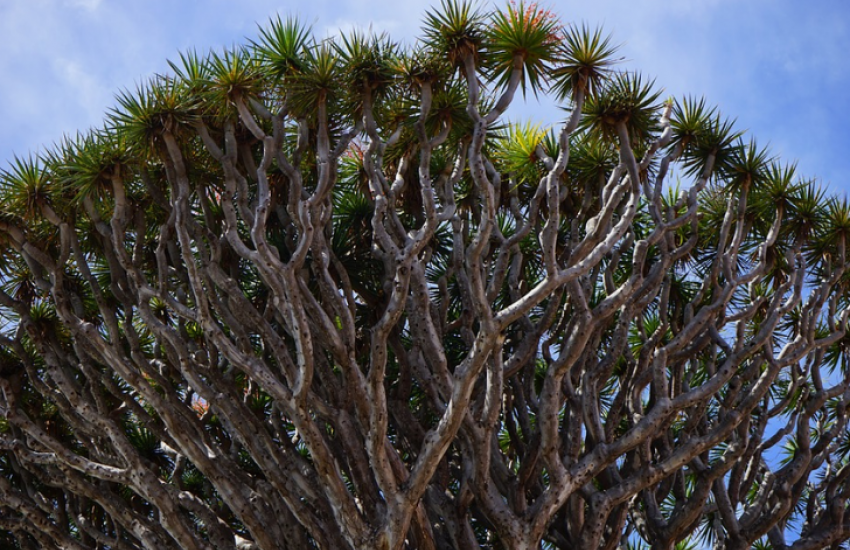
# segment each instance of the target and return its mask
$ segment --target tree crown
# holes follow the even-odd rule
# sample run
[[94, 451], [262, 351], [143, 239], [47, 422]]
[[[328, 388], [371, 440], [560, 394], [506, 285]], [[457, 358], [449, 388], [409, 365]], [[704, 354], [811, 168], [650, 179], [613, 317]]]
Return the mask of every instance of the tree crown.
[[[386, 35], [361, 30], [318, 41], [297, 18], [273, 19], [251, 43], [204, 55], [189, 51], [135, 90], [122, 91], [103, 128], [65, 139], [44, 155], [16, 158], [0, 175], [0, 537], [10, 547], [123, 548], [616, 548], [649, 545], [654, 549], [713, 544], [723, 548], [822, 548], [850, 539], [847, 520], [850, 383], [846, 241], [850, 233], [850, 205], [799, 174], [700, 97], [663, 99], [653, 79], [617, 67], [616, 46], [600, 29], [566, 24], [537, 4], [514, 3], [492, 10], [461, 1], [447, 0], [424, 15], [422, 39], [407, 49]], [[508, 122], [510, 105], [527, 94], [547, 94], [566, 108], [567, 120], [553, 127]]]

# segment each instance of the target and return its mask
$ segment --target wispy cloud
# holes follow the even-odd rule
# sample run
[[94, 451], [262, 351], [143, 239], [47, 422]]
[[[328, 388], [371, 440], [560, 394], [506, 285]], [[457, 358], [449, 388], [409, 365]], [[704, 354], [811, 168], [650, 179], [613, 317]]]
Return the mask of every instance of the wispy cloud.
[[102, 4], [102, 0], [65, 0], [65, 5], [74, 8], [82, 8], [91, 11], [96, 10]]
[[114, 91], [108, 89], [94, 73], [88, 71], [78, 62], [59, 58], [54, 63], [54, 68], [66, 93], [65, 96], [68, 103], [83, 111], [84, 115], [92, 121], [104, 115], [103, 105], [112, 99]]

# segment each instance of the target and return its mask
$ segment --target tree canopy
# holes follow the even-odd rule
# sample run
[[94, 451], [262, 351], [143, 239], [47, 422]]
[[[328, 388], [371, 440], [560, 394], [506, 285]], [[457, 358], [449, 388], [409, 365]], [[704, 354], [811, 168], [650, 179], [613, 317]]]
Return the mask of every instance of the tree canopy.
[[[601, 29], [569, 24], [534, 3], [491, 9], [457, 0], [445, 0], [424, 15], [421, 39], [407, 46], [386, 35], [359, 30], [320, 40], [297, 18], [271, 20], [249, 44], [204, 54], [185, 52], [162, 74], [119, 96], [103, 127], [66, 138], [43, 154], [13, 159], [0, 176], [0, 546], [5, 548], [192, 549], [668, 549], [699, 548], [796, 550], [840, 547], [850, 536], [848, 265], [850, 207], [771, 153], [703, 98], [665, 98], [653, 80], [617, 65], [616, 44]], [[550, 127], [511, 120], [509, 107], [533, 94], [562, 105], [565, 119]]]

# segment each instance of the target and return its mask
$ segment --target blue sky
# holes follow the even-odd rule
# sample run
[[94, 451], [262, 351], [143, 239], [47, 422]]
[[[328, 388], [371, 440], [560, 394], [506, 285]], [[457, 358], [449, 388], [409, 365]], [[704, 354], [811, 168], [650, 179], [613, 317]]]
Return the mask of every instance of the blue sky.
[[[820, 179], [839, 195], [850, 191], [850, 4], [840, 0], [646, 0], [559, 0], [540, 3], [558, 13], [564, 20], [600, 25], [622, 46], [623, 67], [656, 79], [667, 95], [701, 94], [785, 159], [799, 161], [799, 173]], [[166, 60], [192, 47], [201, 51], [243, 42], [275, 13], [299, 15], [320, 36], [335, 34], [337, 30], [371, 26], [402, 41], [417, 36], [423, 14], [434, 2], [415, 0], [275, 0], [0, 0], [0, 167], [16, 153], [22, 155], [59, 140], [64, 134], [100, 125], [118, 90], [133, 87], [147, 76], [167, 69]], [[509, 111], [509, 117], [552, 123], [563, 115], [547, 101]]]

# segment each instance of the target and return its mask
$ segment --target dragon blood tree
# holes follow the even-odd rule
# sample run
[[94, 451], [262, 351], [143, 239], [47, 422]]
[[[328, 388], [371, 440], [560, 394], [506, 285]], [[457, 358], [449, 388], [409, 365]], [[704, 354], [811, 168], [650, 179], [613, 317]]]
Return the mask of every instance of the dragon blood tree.
[[[850, 535], [848, 274], [849, 205], [828, 195], [755, 143], [699, 98], [662, 101], [652, 82], [613, 66], [614, 46], [599, 30], [564, 25], [550, 12], [522, 3], [487, 13], [461, 1], [447, 0], [425, 16], [422, 39], [409, 49], [384, 36], [358, 32], [318, 41], [296, 19], [273, 20], [250, 45], [207, 55], [183, 54], [170, 72], [120, 96], [103, 129], [66, 139], [42, 156], [14, 159], [0, 177], [0, 542], [3, 548], [125, 549], [507, 549], [838, 548]], [[542, 94], [566, 108], [567, 120], [550, 128], [508, 122], [509, 107], [528, 93]]]

